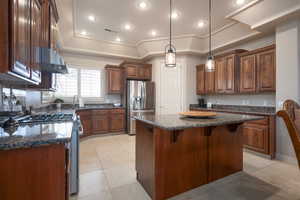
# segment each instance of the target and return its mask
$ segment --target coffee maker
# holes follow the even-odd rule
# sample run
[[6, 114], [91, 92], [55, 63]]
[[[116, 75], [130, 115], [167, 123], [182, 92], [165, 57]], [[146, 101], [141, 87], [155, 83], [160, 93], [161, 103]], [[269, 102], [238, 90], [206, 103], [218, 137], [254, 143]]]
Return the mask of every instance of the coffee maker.
[[206, 102], [204, 98], [199, 98], [198, 101], [198, 106], [204, 108], [208, 107], [207, 106]]

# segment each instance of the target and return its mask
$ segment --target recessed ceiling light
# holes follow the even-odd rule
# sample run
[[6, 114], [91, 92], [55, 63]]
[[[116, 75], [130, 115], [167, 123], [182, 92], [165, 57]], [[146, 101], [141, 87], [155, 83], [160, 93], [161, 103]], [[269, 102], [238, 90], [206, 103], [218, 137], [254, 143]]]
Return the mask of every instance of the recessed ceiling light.
[[203, 21], [199, 21], [198, 23], [198, 27], [201, 28], [203, 28], [205, 24], [205, 22]]
[[154, 30], [153, 31], [152, 29], [151, 34], [154, 38], [157, 34], [158, 33]]
[[241, 5], [245, 3], [245, 0], [236, 0], [236, 3], [237, 5]]
[[81, 35], [86, 36], [87, 34], [88, 33], [84, 30], [80, 32]]
[[116, 39], [117, 42], [120, 42], [121, 40], [120, 36], [119, 38], [118, 36]]
[[144, 9], [148, 8], [147, 7], [147, 3], [145, 1], [141, 1], [138, 5], [139, 5], [139, 8]]
[[91, 15], [87, 18], [92, 22], [95, 22], [96, 20], [95, 16]]
[[125, 24], [125, 27], [124, 25], [125, 30], [131, 30], [132, 28], [133, 27], [129, 24]]
[[175, 11], [174, 11], [171, 16], [173, 20], [174, 19], [178, 19], [179, 15], [179, 13]]

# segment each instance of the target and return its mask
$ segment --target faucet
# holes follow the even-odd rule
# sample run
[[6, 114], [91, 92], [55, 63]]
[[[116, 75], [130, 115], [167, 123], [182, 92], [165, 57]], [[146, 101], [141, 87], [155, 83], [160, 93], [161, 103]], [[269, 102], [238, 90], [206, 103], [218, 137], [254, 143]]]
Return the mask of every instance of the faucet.
[[77, 99], [77, 103], [79, 99], [77, 95], [74, 95], [73, 99], [73, 103], [72, 104], [74, 109], [75, 107], [75, 105]]

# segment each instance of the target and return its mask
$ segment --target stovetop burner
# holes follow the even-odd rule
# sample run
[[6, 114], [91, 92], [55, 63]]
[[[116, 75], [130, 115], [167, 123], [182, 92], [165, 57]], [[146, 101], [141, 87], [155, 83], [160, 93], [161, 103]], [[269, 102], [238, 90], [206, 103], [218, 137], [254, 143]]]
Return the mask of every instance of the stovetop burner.
[[55, 114], [43, 114], [28, 116], [24, 118], [18, 120], [18, 121], [20, 124], [35, 123], [48, 123], [59, 122], [63, 122], [72, 121], [73, 119], [73, 114], [57, 113], [53, 113]]

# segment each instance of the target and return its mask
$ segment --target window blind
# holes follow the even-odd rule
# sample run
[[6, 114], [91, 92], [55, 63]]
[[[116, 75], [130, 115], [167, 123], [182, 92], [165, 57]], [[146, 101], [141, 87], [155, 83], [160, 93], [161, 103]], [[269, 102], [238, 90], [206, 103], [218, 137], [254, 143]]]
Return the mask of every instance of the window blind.
[[81, 69], [80, 72], [80, 78], [81, 84], [80, 82], [81, 88], [81, 97], [90, 97], [94, 98], [96, 97], [98, 98], [102, 96], [101, 93], [102, 84], [101, 79], [101, 75], [102, 71], [101, 70], [85, 69]]
[[78, 95], [78, 69], [74, 68], [68, 68], [69, 72], [68, 74], [58, 74], [57, 77], [57, 90], [55, 96], [66, 97], [72, 97], [76, 95]]

